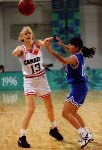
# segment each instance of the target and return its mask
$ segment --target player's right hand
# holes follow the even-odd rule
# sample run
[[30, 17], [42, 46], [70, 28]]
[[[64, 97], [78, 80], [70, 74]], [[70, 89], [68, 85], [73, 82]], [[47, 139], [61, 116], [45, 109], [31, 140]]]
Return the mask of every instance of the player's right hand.
[[61, 39], [57, 36], [56, 35], [56, 39], [59, 41], [57, 42], [61, 47], [63, 44], [63, 43]]

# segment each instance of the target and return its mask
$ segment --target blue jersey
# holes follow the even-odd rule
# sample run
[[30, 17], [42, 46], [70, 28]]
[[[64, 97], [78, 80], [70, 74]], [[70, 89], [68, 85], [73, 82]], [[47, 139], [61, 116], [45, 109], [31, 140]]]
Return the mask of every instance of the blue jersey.
[[79, 64], [75, 67], [74, 68], [71, 64], [67, 64], [66, 67], [66, 74], [68, 83], [72, 84], [77, 83], [81, 83], [82, 82], [86, 83], [87, 79], [86, 81], [85, 73], [85, 69], [84, 58], [82, 54], [80, 53], [78, 53], [74, 55], [77, 59], [78, 63]]

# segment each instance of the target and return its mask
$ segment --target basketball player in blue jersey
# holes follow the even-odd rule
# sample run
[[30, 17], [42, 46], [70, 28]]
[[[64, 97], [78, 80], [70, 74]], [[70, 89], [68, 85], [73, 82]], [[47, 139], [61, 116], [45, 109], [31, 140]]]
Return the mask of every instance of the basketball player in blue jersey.
[[59, 45], [65, 48], [71, 55], [70, 57], [66, 58], [63, 57], [51, 49], [51, 47], [49, 41], [45, 41], [45, 45], [48, 51], [57, 59], [62, 63], [66, 65], [66, 75], [68, 83], [71, 84], [71, 88], [72, 86], [70, 93], [66, 99], [63, 110], [62, 115], [65, 119], [69, 121], [69, 122], [73, 127], [77, 129], [78, 132], [80, 137], [79, 140], [81, 143], [81, 148], [84, 148], [88, 143], [88, 142], [93, 140], [92, 134], [90, 132], [87, 127], [86, 127], [84, 122], [80, 115], [77, 112], [81, 105], [83, 104], [88, 91], [87, 82], [87, 80], [85, 76], [85, 70], [84, 57], [89, 57], [87, 58], [93, 57], [94, 54], [95, 56], [95, 48], [85, 48], [87, 47], [83, 46], [83, 42], [80, 38], [76, 37], [72, 38], [69, 45], [64, 45], [62, 41], [59, 37], [56, 37], [56, 39]]
[[51, 123], [51, 127], [49, 133], [51, 136], [60, 141], [63, 140], [63, 136], [59, 133], [56, 125], [56, 121], [55, 121], [53, 108], [52, 103], [51, 90], [48, 83], [44, 69], [43, 64], [42, 52], [41, 47], [44, 46], [44, 42], [47, 42], [45, 41], [50, 39], [48, 38], [47, 37], [44, 41], [38, 40], [35, 43], [34, 40], [34, 34], [31, 28], [27, 26], [28, 27], [24, 27], [20, 33], [19, 37], [19, 41], [24, 43], [23, 44], [23, 45], [17, 47], [12, 53], [13, 56], [18, 56], [22, 66], [22, 70], [24, 77], [24, 90], [27, 107], [27, 112], [25, 113], [21, 129], [21, 134], [18, 141], [18, 146], [22, 147], [23, 148], [30, 148], [30, 144], [27, 142], [26, 137], [26, 133], [30, 120], [35, 109], [35, 100], [36, 96], [38, 96], [43, 99], [45, 105], [48, 113], [48, 117]]

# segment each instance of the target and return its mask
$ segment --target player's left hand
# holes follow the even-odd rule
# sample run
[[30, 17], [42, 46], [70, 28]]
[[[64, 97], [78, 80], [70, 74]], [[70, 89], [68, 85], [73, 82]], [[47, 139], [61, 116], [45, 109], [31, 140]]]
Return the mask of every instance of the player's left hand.
[[50, 45], [49, 41], [47, 39], [45, 42], [44, 40], [44, 45], [45, 47], [49, 47]]
[[52, 37], [48, 37], [50, 38], [45, 38], [44, 42], [49, 41], [50, 41], [54, 38]]

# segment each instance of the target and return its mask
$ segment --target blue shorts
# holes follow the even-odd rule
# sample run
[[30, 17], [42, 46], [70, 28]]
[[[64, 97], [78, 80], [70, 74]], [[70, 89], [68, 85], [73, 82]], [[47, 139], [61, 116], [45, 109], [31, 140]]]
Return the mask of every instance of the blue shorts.
[[71, 102], [77, 106], [77, 107], [83, 104], [88, 91], [88, 88], [86, 83], [79, 83], [75, 84], [72, 84], [72, 88], [69, 95], [68, 96], [66, 100], [67, 102]]

